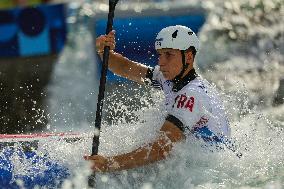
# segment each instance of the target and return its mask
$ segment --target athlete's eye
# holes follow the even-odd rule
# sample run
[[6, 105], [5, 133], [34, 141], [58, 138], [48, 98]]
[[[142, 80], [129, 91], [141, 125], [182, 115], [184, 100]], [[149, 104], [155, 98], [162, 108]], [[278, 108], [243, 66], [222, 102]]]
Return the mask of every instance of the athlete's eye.
[[172, 57], [174, 55], [169, 52], [166, 52], [165, 55], [167, 59]]
[[175, 55], [169, 52], [163, 52], [161, 53], [157, 53], [159, 59], [164, 58], [165, 59], [169, 59], [173, 56]]

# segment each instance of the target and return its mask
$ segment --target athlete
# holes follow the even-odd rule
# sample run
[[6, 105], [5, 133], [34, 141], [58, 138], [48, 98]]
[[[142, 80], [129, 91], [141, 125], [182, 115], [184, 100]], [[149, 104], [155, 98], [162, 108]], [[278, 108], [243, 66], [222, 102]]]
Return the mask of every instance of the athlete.
[[115, 48], [115, 32], [111, 31], [108, 35], [99, 36], [96, 40], [96, 47], [100, 56], [102, 57], [104, 46], [109, 46], [111, 50], [109, 58], [109, 69], [116, 74], [140, 83], [149, 84], [156, 88], [162, 89], [165, 96], [165, 103], [167, 115], [156, 140], [131, 152], [111, 157], [105, 157], [100, 155], [88, 156], [83, 157], [87, 160], [92, 161], [92, 170], [103, 172], [129, 169], [145, 165], [167, 158], [171, 151], [175, 143], [181, 142], [190, 135], [194, 135], [196, 138], [210, 142], [222, 142], [223, 139], [230, 136], [230, 129], [224, 109], [216, 91], [204, 80], [195, 71], [193, 65], [196, 54], [199, 48], [199, 41], [196, 35], [190, 28], [179, 25], [167, 27], [161, 30], [156, 37], [155, 45], [159, 58], [158, 65], [153, 68], [130, 60], [113, 51]]

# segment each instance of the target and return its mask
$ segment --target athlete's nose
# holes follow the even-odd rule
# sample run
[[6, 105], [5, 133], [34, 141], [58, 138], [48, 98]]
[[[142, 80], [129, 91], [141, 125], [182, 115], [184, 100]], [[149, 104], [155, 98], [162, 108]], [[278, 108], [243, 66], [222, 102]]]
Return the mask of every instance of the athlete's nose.
[[160, 66], [164, 66], [166, 63], [165, 58], [162, 57], [164, 56], [159, 56], [158, 65]]

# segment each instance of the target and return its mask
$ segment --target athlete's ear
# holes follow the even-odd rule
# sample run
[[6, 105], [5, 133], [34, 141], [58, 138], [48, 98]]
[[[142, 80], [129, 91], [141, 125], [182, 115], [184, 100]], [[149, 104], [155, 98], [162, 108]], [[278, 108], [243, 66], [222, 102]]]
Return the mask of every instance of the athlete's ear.
[[192, 51], [186, 51], [185, 53], [186, 63], [189, 64], [193, 63], [194, 59], [194, 57]]

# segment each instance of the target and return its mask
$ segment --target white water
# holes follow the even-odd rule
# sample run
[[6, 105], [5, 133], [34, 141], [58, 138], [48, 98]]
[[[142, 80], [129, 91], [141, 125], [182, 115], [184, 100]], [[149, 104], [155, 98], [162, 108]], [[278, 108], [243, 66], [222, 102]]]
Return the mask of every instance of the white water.
[[[272, 100], [281, 76], [283, 76], [283, 16], [281, 21], [280, 16], [283, 12], [283, 1], [263, 1], [267, 10], [266, 15], [272, 21], [268, 26], [248, 21], [246, 15], [254, 11], [238, 12], [238, 8], [247, 2], [256, 3], [260, 1], [240, 1], [225, 4], [226, 8], [222, 5], [217, 3], [205, 3], [210, 13], [204, 27], [199, 35], [202, 40], [202, 47], [197, 60], [201, 72], [204, 77], [216, 84], [222, 94], [232, 124], [232, 135], [236, 140], [243, 155], [240, 159], [231, 151], [212, 153], [200, 148], [200, 142], [190, 139], [183, 144], [178, 144], [174, 150], [173, 157], [166, 161], [138, 169], [111, 174], [97, 175], [98, 188], [114, 188], [169, 189], [173, 188], [186, 189], [228, 188], [253, 189], [259, 188], [272, 189], [279, 189], [284, 188], [284, 106], [272, 107]], [[53, 82], [48, 89], [50, 93], [49, 106], [50, 127], [46, 130], [66, 131], [70, 130], [84, 132], [93, 130], [94, 115], [96, 104], [97, 79], [94, 75], [96, 68], [92, 46], [92, 39], [87, 27], [80, 25], [85, 22], [82, 15], [80, 19], [79, 29], [72, 28], [68, 45], [55, 68]], [[141, 98], [143, 109], [123, 115], [136, 114], [139, 119], [138, 123], [128, 123], [123, 116], [110, 126], [104, 121], [102, 127], [100, 153], [106, 155], [111, 155], [130, 151], [140, 145], [153, 140], [163, 121], [163, 112], [159, 106], [152, 106], [151, 100], [162, 104], [161, 94], [154, 93], [150, 99], [143, 95], [136, 95], [137, 98]], [[44, 152], [48, 151], [51, 157], [64, 164], [74, 171], [74, 176], [64, 182], [62, 188], [68, 189], [72, 186], [79, 189], [87, 187], [86, 177], [89, 173], [88, 164], [81, 158], [85, 154], [90, 154], [91, 144], [91, 139], [86, 137], [88, 139], [72, 144], [55, 142], [44, 145], [38, 150]], [[238, 25], [242, 21], [246, 23], [247, 27], [237, 29], [240, 33], [233, 33], [226, 35], [229, 22]], [[116, 99], [116, 93], [107, 93], [105, 98], [110, 98], [114, 102], [128, 102], [132, 96]], [[239, 19], [231, 14], [233, 8], [237, 11]], [[275, 4], [281, 8], [278, 13], [273, 8]], [[234, 36], [244, 36], [243, 40], [235, 40]], [[104, 108], [109, 111], [114, 109], [111, 104]], [[122, 104], [119, 108], [127, 112], [128, 108]], [[261, 12], [257, 11], [257, 15], [261, 16]]]

